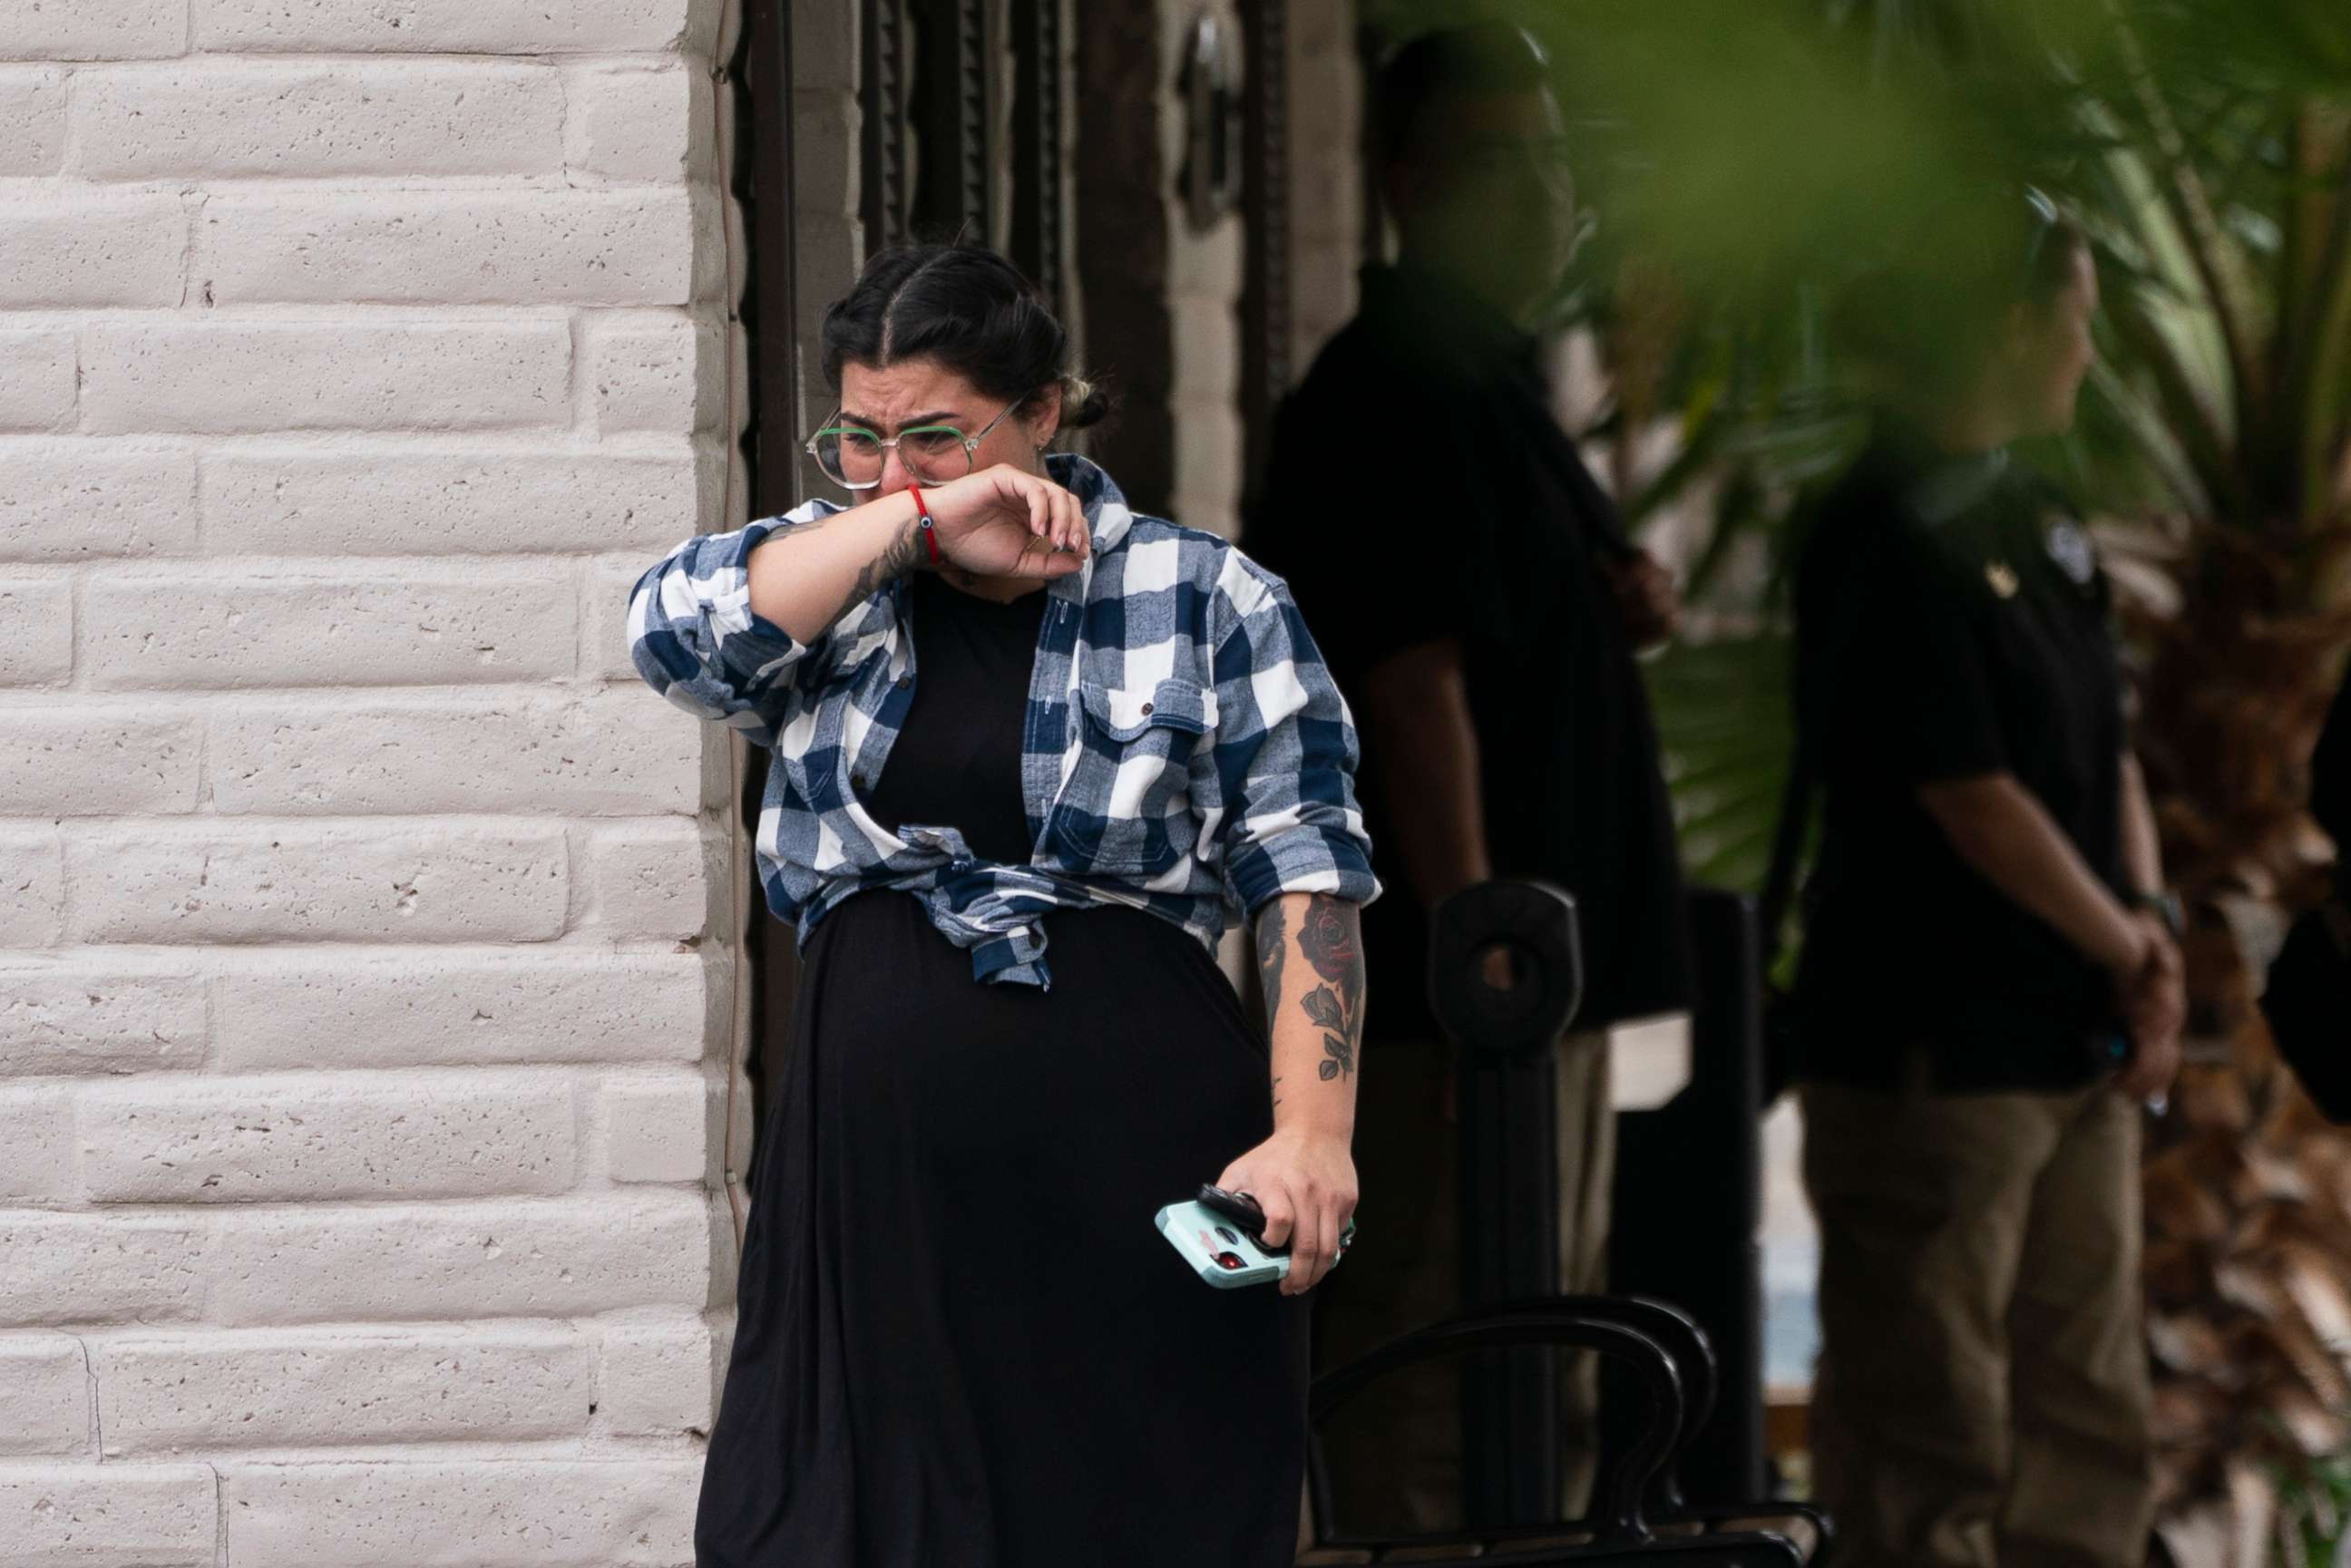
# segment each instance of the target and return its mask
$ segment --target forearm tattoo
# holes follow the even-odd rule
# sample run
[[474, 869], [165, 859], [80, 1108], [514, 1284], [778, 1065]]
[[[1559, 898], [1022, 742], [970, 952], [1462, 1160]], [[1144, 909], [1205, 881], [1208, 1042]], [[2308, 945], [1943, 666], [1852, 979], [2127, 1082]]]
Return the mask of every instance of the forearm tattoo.
[[1300, 933], [1300, 947], [1322, 982], [1301, 998], [1301, 1008], [1323, 1033], [1324, 1060], [1318, 1066], [1319, 1076], [1325, 1081], [1353, 1073], [1362, 1029], [1364, 980], [1358, 905], [1326, 894], [1311, 895], [1306, 917]]
[[[1323, 1060], [1318, 1063], [1318, 1076], [1324, 1082], [1353, 1074], [1362, 1033], [1365, 977], [1361, 947], [1359, 906], [1353, 902], [1323, 894], [1312, 894], [1298, 933], [1298, 944], [1319, 981], [1297, 1004], [1322, 1034]], [[1277, 1016], [1285, 1000], [1282, 986], [1289, 947], [1290, 921], [1281, 900], [1264, 904], [1256, 926], [1256, 951], [1269, 1018]], [[1275, 1078], [1275, 1103], [1279, 1104], [1279, 1077]]]
[[[1263, 904], [1256, 930], [1256, 946], [1264, 1001], [1269, 1019], [1280, 1004], [1280, 984], [1287, 954], [1287, 920], [1279, 897]], [[1272, 1102], [1278, 1107], [1281, 1103], [1279, 1090], [1281, 1080], [1278, 1074], [1273, 1077]]]
[[[919, 522], [910, 520], [880, 551], [861, 569], [847, 595], [824, 622], [829, 628], [872, 596], [882, 585], [911, 571], [922, 556]], [[814, 529], [849, 513], [836, 513], [810, 526]]]

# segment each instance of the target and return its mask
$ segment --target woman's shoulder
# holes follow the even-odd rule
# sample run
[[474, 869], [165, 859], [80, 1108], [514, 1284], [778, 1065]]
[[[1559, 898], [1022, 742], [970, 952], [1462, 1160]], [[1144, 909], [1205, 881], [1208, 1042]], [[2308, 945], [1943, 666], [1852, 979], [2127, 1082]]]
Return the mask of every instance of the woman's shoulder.
[[1136, 512], [1118, 549], [1125, 563], [1113, 591], [1123, 596], [1181, 586], [1191, 591], [1188, 598], [1214, 626], [1228, 630], [1231, 622], [1260, 612], [1270, 601], [1287, 601], [1290, 594], [1284, 577], [1256, 560], [1238, 545], [1220, 534]]

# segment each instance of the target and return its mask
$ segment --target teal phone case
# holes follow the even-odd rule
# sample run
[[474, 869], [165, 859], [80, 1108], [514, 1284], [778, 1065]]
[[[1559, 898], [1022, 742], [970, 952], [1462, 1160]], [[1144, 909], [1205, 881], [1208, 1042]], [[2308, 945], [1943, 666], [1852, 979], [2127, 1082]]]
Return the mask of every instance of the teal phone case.
[[1267, 1254], [1256, 1247], [1248, 1235], [1227, 1219], [1195, 1200], [1165, 1206], [1155, 1215], [1156, 1227], [1183, 1259], [1212, 1287], [1229, 1289], [1275, 1281], [1286, 1277], [1290, 1264], [1289, 1256]]

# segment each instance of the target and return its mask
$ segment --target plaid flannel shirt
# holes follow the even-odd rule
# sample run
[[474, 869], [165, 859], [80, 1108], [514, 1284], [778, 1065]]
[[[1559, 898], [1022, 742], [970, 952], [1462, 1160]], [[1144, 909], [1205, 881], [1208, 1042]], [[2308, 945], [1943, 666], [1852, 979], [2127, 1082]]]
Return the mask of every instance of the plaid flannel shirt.
[[1051, 582], [1031, 677], [1022, 758], [1023, 792], [1034, 852], [1021, 866], [977, 859], [954, 826], [904, 823], [894, 833], [869, 815], [860, 799], [880, 777], [911, 701], [915, 675], [904, 581], [888, 583], [805, 643], [749, 607], [748, 557], [767, 537], [844, 509], [822, 499], [733, 531], [686, 538], [632, 584], [627, 624], [634, 666], [652, 687], [696, 717], [727, 726], [773, 752], [755, 852], [768, 904], [804, 942], [825, 913], [861, 890], [892, 887], [920, 896], [935, 927], [971, 954], [976, 978], [1050, 987], [1041, 916], [1052, 909], [1123, 904], [1170, 919], [1213, 949], [1230, 919], [1284, 892], [1313, 892], [1368, 904], [1380, 893], [1352, 781], [1359, 753], [1353, 720], [1282, 580], [1216, 536], [1132, 512], [1104, 471], [1075, 455], [1052, 455], [1048, 472], [1081, 499], [1093, 546], [1082, 570]]

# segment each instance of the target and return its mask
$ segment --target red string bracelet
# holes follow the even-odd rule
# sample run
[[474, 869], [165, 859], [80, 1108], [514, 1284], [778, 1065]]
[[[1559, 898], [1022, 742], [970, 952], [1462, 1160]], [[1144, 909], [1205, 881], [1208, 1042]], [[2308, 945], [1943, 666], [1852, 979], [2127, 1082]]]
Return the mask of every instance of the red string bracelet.
[[942, 555], [935, 539], [935, 528], [918, 483], [909, 482], [908, 492], [913, 497], [917, 509], [922, 535], [931, 563], [935, 566], [941, 562]]

